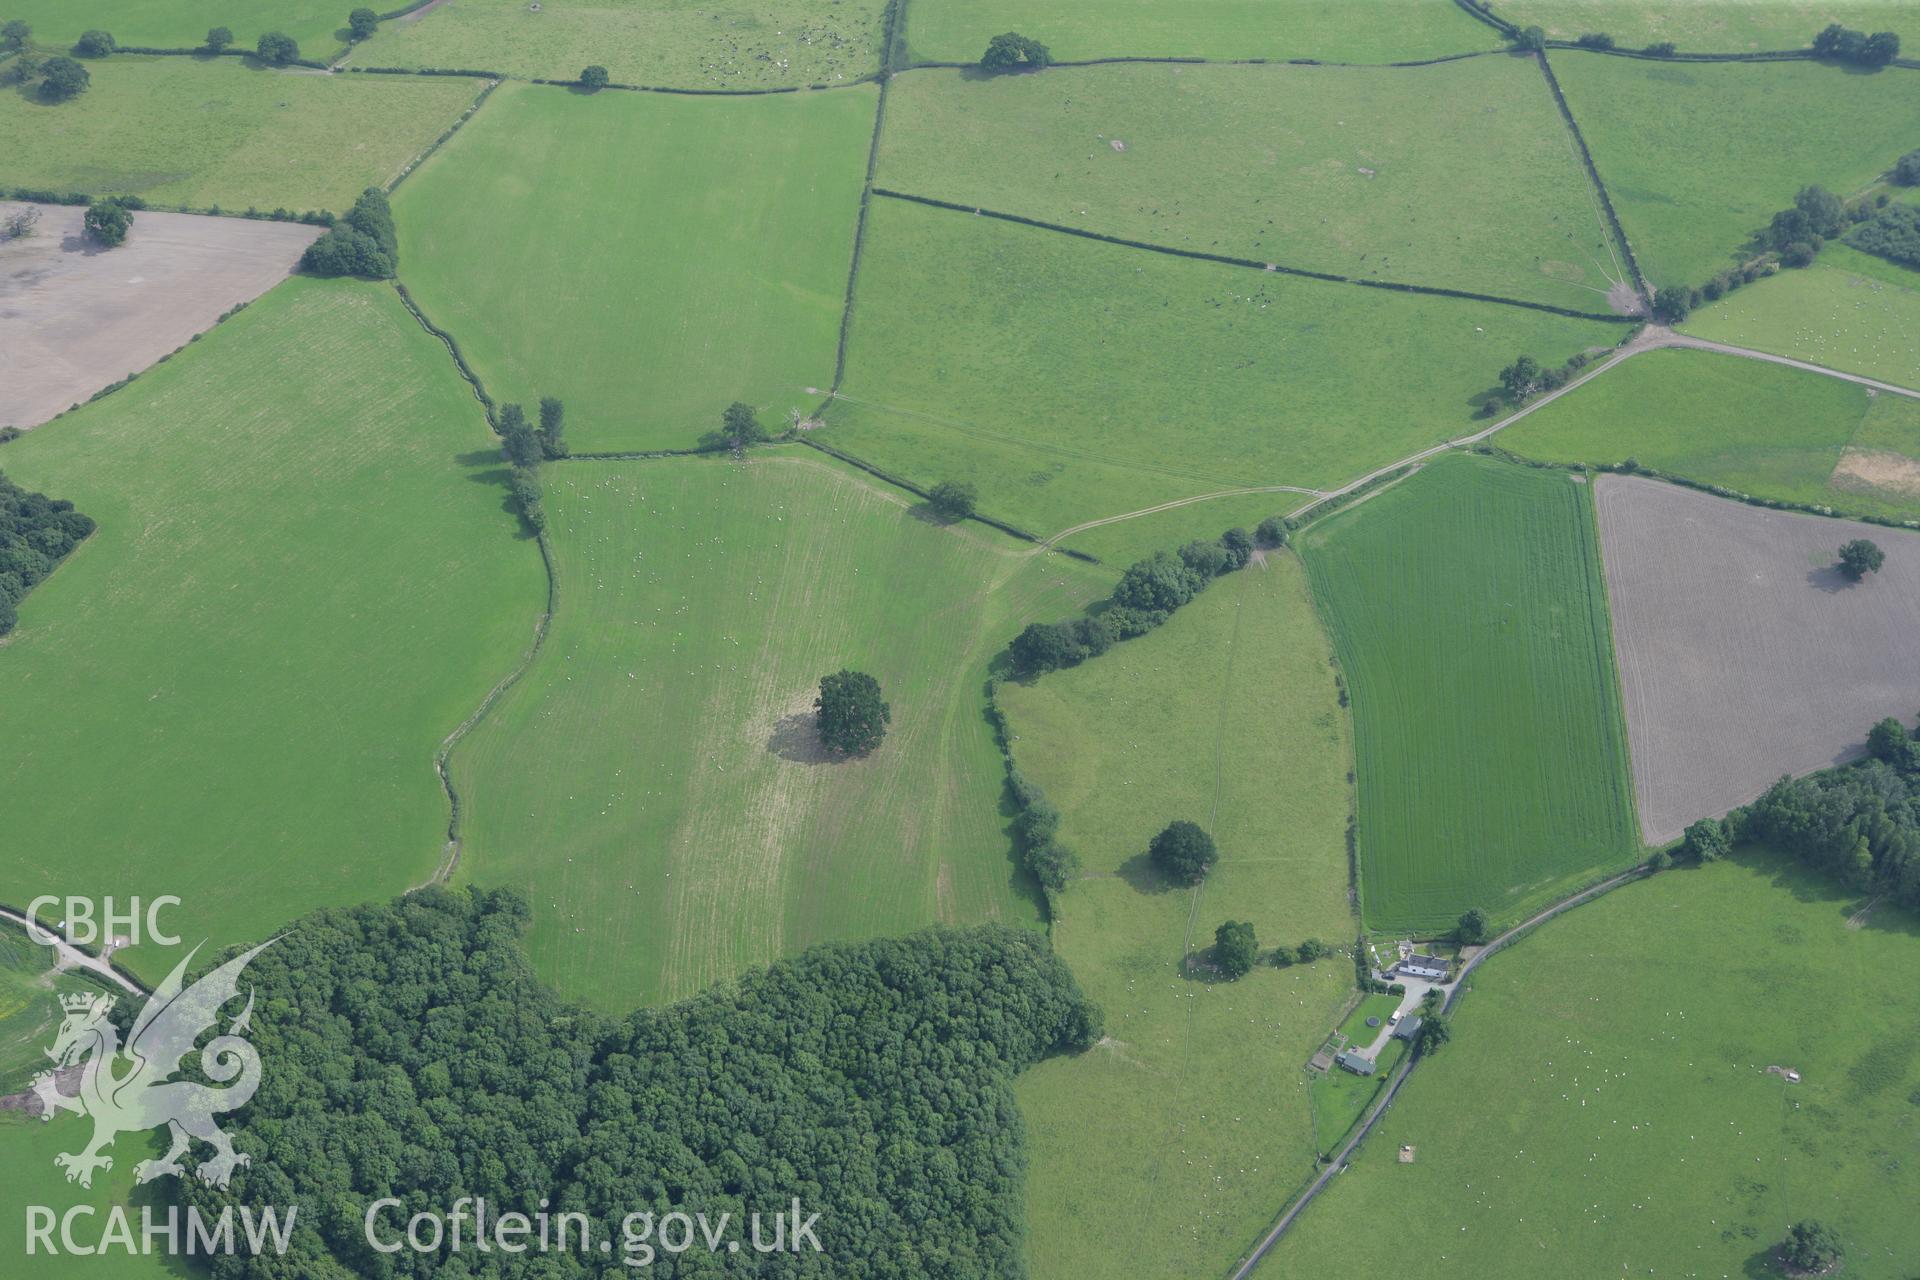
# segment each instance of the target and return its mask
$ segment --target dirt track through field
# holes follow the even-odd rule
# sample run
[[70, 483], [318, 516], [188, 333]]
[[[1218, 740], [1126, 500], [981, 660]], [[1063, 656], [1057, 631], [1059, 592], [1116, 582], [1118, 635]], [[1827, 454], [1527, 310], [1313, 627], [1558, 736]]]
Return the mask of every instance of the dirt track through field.
[[[286, 277], [322, 229], [302, 224], [141, 211], [124, 246], [105, 251], [82, 236], [82, 208], [38, 205], [42, 215], [31, 237], [0, 243], [0, 425], [35, 426], [126, 376], [143, 370], [211, 326], [230, 308], [255, 298]], [[29, 206], [0, 202], [0, 217]]]
[[[1859, 756], [1869, 725], [1890, 714], [1912, 723], [1920, 698], [1920, 533], [1762, 509], [1639, 477], [1600, 476], [1595, 493], [1642, 834], [1651, 844], [1673, 840], [1693, 820], [1722, 814], [1751, 799], [1783, 774], [1802, 774]], [[1872, 538], [1886, 550], [1885, 567], [1862, 583], [1849, 583], [1834, 566], [1838, 546], [1854, 537]]]

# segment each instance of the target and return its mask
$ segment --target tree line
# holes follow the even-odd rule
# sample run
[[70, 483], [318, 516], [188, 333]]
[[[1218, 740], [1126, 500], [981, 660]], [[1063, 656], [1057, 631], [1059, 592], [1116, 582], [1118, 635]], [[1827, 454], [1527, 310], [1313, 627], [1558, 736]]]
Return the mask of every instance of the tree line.
[[500, 439], [502, 456], [508, 464], [510, 498], [515, 509], [536, 533], [544, 532], [546, 520], [537, 470], [543, 461], [567, 457], [569, 452], [564, 433], [565, 411], [563, 402], [555, 397], [543, 397], [538, 405], [539, 425], [533, 426], [520, 403], [509, 402], [502, 405], [493, 426]]
[[181, 1177], [172, 1193], [211, 1213], [228, 1204], [300, 1206], [291, 1248], [284, 1257], [216, 1256], [214, 1280], [306, 1280], [326, 1276], [564, 1278], [610, 1275], [605, 1256], [550, 1252], [373, 1252], [363, 1232], [365, 1205], [388, 1196], [402, 1201], [391, 1222], [481, 1196], [490, 1214], [584, 1213], [598, 1238], [619, 1241], [629, 1213], [771, 1214], [797, 1199], [817, 1220], [821, 1253], [659, 1253], [650, 1271], [665, 1276], [852, 1276], [949, 1280], [1024, 1276], [1026, 1138], [1011, 1087], [1016, 1075], [1050, 1053], [1086, 1049], [1101, 1037], [1101, 1016], [1039, 933], [997, 926], [819, 946], [673, 1005], [614, 1019], [563, 1002], [534, 978], [520, 944], [531, 912], [513, 892], [434, 888], [382, 904], [326, 911], [301, 919], [248, 966], [255, 1011], [250, 1036], [270, 1069], [230, 1133], [251, 1160], [222, 1192]]
[[12, 632], [17, 622], [17, 605], [33, 587], [41, 583], [78, 544], [95, 531], [95, 521], [76, 510], [70, 501], [50, 499], [44, 494], [26, 491], [0, 473], [0, 636]]

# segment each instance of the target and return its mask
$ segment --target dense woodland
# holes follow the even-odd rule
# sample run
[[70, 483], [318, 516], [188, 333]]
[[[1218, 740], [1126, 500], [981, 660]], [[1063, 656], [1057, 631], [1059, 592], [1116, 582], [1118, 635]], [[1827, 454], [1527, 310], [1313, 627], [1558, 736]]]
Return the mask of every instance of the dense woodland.
[[1015, 1277], [1024, 1275], [1024, 1133], [1011, 1088], [1014, 1075], [1054, 1049], [1082, 1049], [1099, 1037], [1099, 1016], [1039, 934], [996, 926], [817, 948], [680, 1004], [612, 1021], [563, 1003], [534, 979], [519, 944], [529, 909], [514, 893], [434, 888], [382, 905], [322, 912], [297, 923], [247, 969], [258, 998], [251, 1035], [268, 1069], [235, 1139], [254, 1159], [223, 1193], [182, 1178], [182, 1193], [206, 1210], [228, 1202], [300, 1206], [296, 1246], [283, 1258], [220, 1258], [216, 1277], [567, 1276], [622, 1273], [603, 1256], [498, 1253], [377, 1254], [365, 1243], [364, 1206], [390, 1194], [407, 1205], [382, 1219], [395, 1235], [415, 1210], [447, 1214], [460, 1196], [485, 1196], [493, 1213], [580, 1210], [593, 1218], [595, 1237], [620, 1240], [620, 1221], [632, 1212], [774, 1213], [797, 1197], [817, 1222], [821, 1252], [659, 1254], [648, 1274], [875, 1277]]
[[1901, 906], [1920, 911], [1920, 746], [1897, 721], [1889, 719], [1876, 725], [1870, 738], [1873, 758], [1858, 765], [1828, 770], [1798, 779], [1782, 779], [1744, 810], [1737, 810], [1727, 821], [1738, 839], [1762, 841], [1835, 874], [1860, 890], [1887, 894]]
[[29, 590], [42, 581], [73, 548], [95, 530], [95, 521], [75, 510], [72, 503], [23, 490], [0, 473], [0, 636], [12, 631], [16, 622], [16, 606]]

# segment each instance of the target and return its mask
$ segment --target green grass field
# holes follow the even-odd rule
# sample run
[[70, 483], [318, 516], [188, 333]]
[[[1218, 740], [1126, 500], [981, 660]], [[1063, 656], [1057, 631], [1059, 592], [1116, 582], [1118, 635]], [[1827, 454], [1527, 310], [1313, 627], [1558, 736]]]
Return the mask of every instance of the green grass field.
[[50, 1045], [61, 1018], [58, 997], [71, 992], [101, 992], [105, 986], [88, 976], [71, 972], [57, 973], [52, 969], [53, 949], [30, 940], [24, 930], [9, 922], [0, 923], [0, 1097], [26, 1090], [35, 1074], [52, 1066], [42, 1051]]
[[1825, 247], [1813, 267], [1785, 272], [1742, 289], [1690, 316], [1683, 328], [1694, 335], [1780, 354], [1912, 388], [1920, 388], [1920, 274], [1840, 244]]
[[154, 204], [206, 207], [344, 211], [364, 188], [392, 180], [470, 106], [481, 86], [473, 80], [414, 77], [331, 76], [270, 70], [233, 59], [118, 56], [91, 64], [92, 86], [69, 103], [49, 104], [18, 88], [0, 89], [0, 131], [14, 143], [0, 160], [0, 184], [103, 194], [139, 194]]
[[1493, 56], [1418, 68], [1114, 65], [987, 79], [947, 69], [901, 75], [891, 92], [876, 182], [885, 187], [1148, 242], [1351, 276], [1453, 288], [1606, 313], [1608, 286], [1626, 276], [1547, 86], [1532, 59]]
[[[1036, 894], [1016, 873], [1001, 803], [1004, 770], [984, 713], [985, 664], [1030, 620], [1067, 616], [1104, 589], [1107, 576], [1063, 557], [1044, 557], [979, 527], [939, 528], [890, 491], [800, 448], [755, 454], [750, 466], [713, 458], [550, 466], [546, 483], [561, 594], [552, 632], [534, 666], [454, 755], [454, 776], [467, 808], [461, 877], [524, 888], [535, 910], [528, 948], [538, 970], [563, 993], [616, 1010], [688, 996], [725, 977], [824, 939], [892, 935], [936, 922], [1039, 922]], [[865, 761], [823, 762], [810, 727], [819, 678], [847, 665], [876, 675], [893, 710], [886, 743]]]
[[[1350, 1167], [1308, 1210], [1258, 1273], [1263, 1279], [1386, 1272], [1405, 1258], [1409, 1240], [1421, 1241], [1421, 1273], [1446, 1280], [1521, 1280], [1543, 1274], [1775, 1277], [1765, 1254], [1793, 1221], [1814, 1217], [1837, 1227], [1846, 1242], [1848, 1280], [1904, 1280], [1920, 1250], [1916, 1098], [1920, 1096], [1920, 999], [1901, 979], [1920, 959], [1920, 927], [1883, 905], [1857, 930], [1846, 923], [1861, 901], [1779, 858], [1744, 855], [1736, 861], [1659, 876], [1577, 909], [1477, 970], [1446, 1049], [1421, 1067]], [[1765, 1072], [1773, 1064], [1801, 1072], [1798, 1085]], [[1402, 1143], [1416, 1147], [1412, 1165], [1394, 1158]], [[1375, 1229], [1389, 1205], [1397, 1230]]]
[[428, 315], [455, 335], [495, 399], [531, 402], [543, 395], [560, 395], [568, 405], [569, 438], [575, 451], [691, 448], [734, 399], [756, 405], [769, 429], [784, 430], [789, 409], [814, 410], [831, 381], [876, 90], [727, 99], [624, 93], [583, 95], [557, 88], [506, 85], [475, 119], [400, 188], [395, 201], [404, 279]]
[[[1121, 1275], [1192, 1276], [1224, 1274], [1310, 1168], [1315, 1149], [1304, 1065], [1338, 1018], [1352, 988], [1353, 968], [1344, 954], [1281, 970], [1265, 964], [1235, 983], [1187, 979], [1182, 958], [1210, 947], [1215, 926], [1228, 919], [1252, 920], [1263, 948], [1316, 935], [1335, 944], [1350, 940], [1356, 926], [1347, 902], [1348, 725], [1337, 703], [1326, 639], [1313, 613], [1298, 561], [1282, 553], [1216, 582], [1160, 629], [1076, 668], [1000, 689], [1018, 764], [1063, 811], [1062, 838], [1080, 853], [1084, 875], [1062, 894], [1054, 945], [1105, 1012], [1107, 1038], [1089, 1054], [1045, 1060], [1016, 1085], [1033, 1146], [1028, 1185], [1031, 1272], [1054, 1280]], [[1202, 822], [1218, 839], [1222, 858], [1199, 891], [1168, 889], [1149, 870], [1144, 851], [1150, 837], [1176, 816]]]
[[56, 1153], [80, 1151], [94, 1128], [87, 1118], [66, 1114], [48, 1122], [9, 1111], [0, 1113], [0, 1199], [11, 1211], [0, 1215], [0, 1256], [20, 1260], [17, 1274], [35, 1280], [86, 1280], [109, 1273], [118, 1280], [156, 1280], [183, 1275], [180, 1261], [166, 1257], [164, 1239], [156, 1241], [156, 1252], [149, 1254], [115, 1245], [105, 1255], [77, 1256], [63, 1248], [57, 1226], [52, 1238], [55, 1255], [38, 1246], [34, 1254], [27, 1255], [27, 1205], [44, 1206], [59, 1217], [78, 1205], [93, 1206], [93, 1214], [74, 1217], [75, 1243], [88, 1247], [100, 1244], [111, 1206], [123, 1206], [137, 1244], [140, 1238], [140, 1205], [152, 1205], [157, 1222], [165, 1224], [168, 1202], [155, 1186], [135, 1188], [133, 1166], [141, 1159], [158, 1156], [165, 1150], [161, 1132], [120, 1134], [112, 1149], [114, 1169], [96, 1176], [91, 1190], [67, 1182], [53, 1162]]
[[1845, 197], [1873, 183], [1920, 137], [1920, 96], [1913, 93], [1912, 77], [1898, 68], [1868, 75], [1810, 62], [1679, 65], [1585, 53], [1555, 51], [1551, 62], [1644, 272], [1654, 285], [1698, 285], [1740, 259], [1740, 251], [1804, 185], [1819, 184]]
[[1566, 475], [1456, 454], [1311, 527], [1298, 538], [1352, 694], [1357, 743], [1358, 839], [1364, 917], [1369, 928], [1442, 931], [1475, 905], [1501, 922], [1637, 855], [1623, 723], [1589, 493]]
[[1216, 58], [1298, 58], [1371, 63], [1436, 57], [1496, 47], [1500, 42], [1493, 29], [1467, 16], [1450, 0], [1189, 0], [1183, 4], [1167, 0], [1051, 0], [1024, 4], [1009, 0], [913, 0], [906, 17], [905, 39], [909, 56], [915, 60], [977, 61], [991, 36], [1012, 29], [1047, 43], [1055, 58], [1072, 59], [1118, 56], [1194, 56]]
[[1502, 18], [1521, 26], [1540, 25], [1552, 39], [1573, 40], [1592, 32], [1611, 34], [1621, 48], [1635, 48], [1670, 40], [1683, 52], [1719, 53], [1808, 48], [1817, 32], [1833, 22], [1867, 32], [1894, 30], [1909, 44], [1920, 39], [1920, 25], [1911, 6], [1898, 0], [1811, 0], [1621, 0], [1495, 0], [1492, 7]]
[[[1366, 995], [1339, 1027], [1339, 1031], [1356, 1049], [1366, 1050], [1385, 1027], [1387, 1019], [1400, 1003], [1400, 996], [1381, 994]], [[1380, 1026], [1369, 1028], [1365, 1022], [1370, 1017], [1379, 1019]]]
[[107, 29], [119, 45], [164, 48], [198, 48], [212, 26], [226, 26], [233, 32], [236, 47], [253, 48], [259, 36], [272, 30], [294, 37], [306, 58], [325, 60], [344, 44], [347, 8], [321, 0], [221, 0], [218, 5], [194, 4], [187, 0], [116, 0], [109, 6], [78, 5], [66, 0], [9, 0], [2, 10], [6, 20], [21, 19], [31, 25], [33, 42], [45, 51], [65, 50], [88, 28]]
[[1910, 424], [1920, 422], [1920, 401], [1874, 394], [1855, 384], [1785, 367], [1709, 352], [1672, 349], [1643, 353], [1522, 420], [1497, 438], [1499, 444], [1525, 457], [1564, 463], [1617, 464], [1632, 457], [1645, 467], [1767, 498], [1829, 506], [1849, 513], [1904, 517], [1920, 511], [1920, 491], [1868, 484], [1842, 461], [1862, 452], [1901, 456], [1920, 478], [1920, 459]]
[[592, 0], [584, 4], [548, 3], [535, 12], [522, 0], [454, 0], [415, 19], [391, 21], [349, 56], [350, 65], [484, 69], [522, 78], [573, 79], [588, 64], [604, 65], [616, 83], [693, 88], [743, 89], [844, 83], [878, 72], [885, 5], [878, 0], [837, 0], [825, 5], [786, 0], [757, 4], [715, 4], [692, 0]]
[[[314, 907], [383, 898], [427, 879], [440, 859], [448, 812], [433, 766], [434, 751], [526, 649], [545, 596], [540, 556], [506, 511], [493, 437], [441, 344], [424, 332], [385, 286], [295, 279], [120, 392], [0, 448], [0, 466], [22, 486], [76, 502], [101, 528], [22, 603], [19, 627], [0, 648], [0, 775], [8, 795], [32, 801], [10, 806], [0, 874], [21, 904], [38, 894], [180, 896], [179, 933], [219, 945], [256, 937]], [[144, 946], [119, 953], [137, 971], [157, 979], [174, 958]]]
[[[983, 510], [1043, 534], [1176, 498], [1247, 485], [1335, 486], [1418, 448], [1465, 432], [1498, 370], [1522, 350], [1562, 360], [1582, 348], [1612, 346], [1623, 328], [1491, 304], [1424, 298], [1190, 261], [879, 198], [870, 214], [841, 401], [832, 406], [821, 439], [920, 482], [967, 478], [978, 486]], [[1230, 521], [1195, 514], [1216, 532]], [[1300, 499], [1273, 495], [1282, 510]]]

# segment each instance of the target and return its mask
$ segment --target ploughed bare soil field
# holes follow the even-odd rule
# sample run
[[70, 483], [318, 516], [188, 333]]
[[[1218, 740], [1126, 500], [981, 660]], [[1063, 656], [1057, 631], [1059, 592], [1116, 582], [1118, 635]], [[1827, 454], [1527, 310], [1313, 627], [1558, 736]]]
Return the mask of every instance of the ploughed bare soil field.
[[[137, 213], [125, 244], [106, 251], [83, 237], [80, 207], [40, 206], [41, 216], [31, 236], [0, 242], [0, 426], [33, 427], [178, 348], [237, 304], [251, 300], [285, 277], [322, 229], [306, 225], [144, 211]], [[0, 219], [26, 206], [0, 201]]]
[[[1920, 533], [1763, 509], [1638, 477], [1602, 476], [1595, 493], [1642, 833], [1650, 843], [1675, 839], [1697, 817], [1718, 816], [1751, 799], [1784, 774], [1804, 773], [1859, 756], [1870, 724], [1892, 714], [1911, 724], [1920, 707]], [[1883, 570], [1851, 584], [1834, 566], [1839, 545], [1855, 537], [1871, 538], [1886, 552]]]

